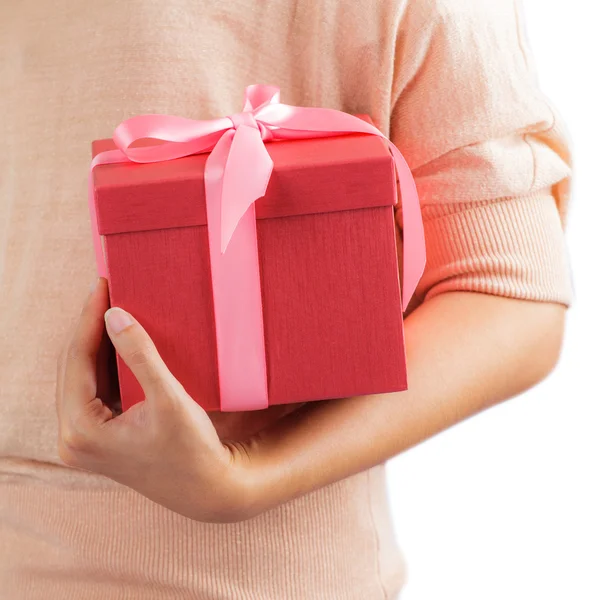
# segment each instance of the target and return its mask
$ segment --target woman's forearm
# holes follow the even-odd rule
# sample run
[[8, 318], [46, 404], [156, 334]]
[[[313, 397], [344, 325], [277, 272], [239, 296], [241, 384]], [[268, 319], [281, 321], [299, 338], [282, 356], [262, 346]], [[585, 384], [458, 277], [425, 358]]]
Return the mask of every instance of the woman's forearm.
[[406, 320], [405, 330], [409, 383], [409, 391], [382, 395], [357, 397], [310, 404], [263, 431], [239, 449], [247, 451], [259, 484], [255, 488], [269, 492], [256, 498], [256, 510], [262, 510], [346, 477], [382, 462], [479, 411], [518, 394], [540, 381], [553, 369], [560, 352], [565, 308], [557, 304], [522, 301], [472, 293], [457, 292], [442, 294], [425, 303]]

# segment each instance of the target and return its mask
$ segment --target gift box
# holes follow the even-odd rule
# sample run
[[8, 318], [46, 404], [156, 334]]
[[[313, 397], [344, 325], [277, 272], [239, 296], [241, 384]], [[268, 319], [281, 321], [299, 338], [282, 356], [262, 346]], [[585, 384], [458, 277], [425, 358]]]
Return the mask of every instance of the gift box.
[[[367, 133], [331, 137], [283, 140], [263, 144], [273, 165], [264, 195], [253, 202], [248, 230], [255, 240], [259, 289], [257, 302], [245, 290], [243, 281], [253, 269], [253, 250], [235, 241], [235, 231], [227, 248], [212, 249], [208, 224], [211, 208], [207, 204], [207, 178], [213, 176], [206, 152], [141, 165], [130, 161], [96, 165], [92, 172], [93, 217], [101, 237], [112, 306], [119, 306], [133, 314], [152, 337], [165, 363], [191, 396], [206, 410], [245, 410], [273, 405], [401, 391], [407, 388], [401, 296], [394, 208], [397, 202], [396, 168], [385, 139]], [[123, 410], [144, 399], [140, 385], [119, 357], [118, 368]], [[225, 284], [215, 283], [216, 267], [210, 258], [224, 258], [237, 243], [237, 263]], [[246, 379], [257, 375], [264, 383], [266, 400], [245, 402]], [[242, 312], [230, 322], [228, 311], [244, 311], [247, 302], [251, 320], [261, 320], [257, 335], [236, 324], [247, 317]], [[112, 139], [93, 142], [94, 155], [108, 155], [116, 149]], [[238, 401], [225, 403], [223, 390], [238, 396]], [[220, 353], [219, 343], [227, 347], [228, 354]], [[215, 294], [215, 285], [221, 285], [220, 296]]]

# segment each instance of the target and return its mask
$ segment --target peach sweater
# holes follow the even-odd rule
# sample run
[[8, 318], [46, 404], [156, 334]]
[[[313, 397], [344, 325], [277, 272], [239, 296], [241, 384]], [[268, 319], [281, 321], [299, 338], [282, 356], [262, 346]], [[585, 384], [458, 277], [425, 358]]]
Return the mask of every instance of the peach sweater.
[[118, 122], [137, 113], [164, 112], [205, 119], [240, 111], [244, 86], [253, 83], [277, 83], [287, 103], [332, 107], [356, 113], [368, 113], [403, 151], [416, 177], [422, 200], [429, 258], [416, 303], [449, 290], [468, 290], [540, 301], [569, 303], [570, 287], [562, 230], [568, 198], [569, 156], [561, 123], [538, 89], [513, 0], [202, 0], [0, 0], [0, 597], [4, 600], [228, 599], [271, 600], [395, 598], [404, 580], [403, 562], [392, 532], [383, 466], [357, 475], [240, 524], [210, 525], [187, 520], [106, 479], [63, 466], [57, 456], [54, 395], [56, 355], [95, 275], [86, 204], [86, 182], [90, 140], [109, 136]]

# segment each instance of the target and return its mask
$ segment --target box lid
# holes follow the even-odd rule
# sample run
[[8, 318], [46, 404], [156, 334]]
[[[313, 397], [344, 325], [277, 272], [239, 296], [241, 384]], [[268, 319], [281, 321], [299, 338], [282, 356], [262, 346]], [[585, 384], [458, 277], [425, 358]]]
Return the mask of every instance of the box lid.
[[[385, 141], [373, 135], [353, 134], [339, 137], [267, 142], [266, 148], [274, 163], [274, 168], [265, 196], [256, 201], [256, 218], [262, 219], [394, 205], [397, 201], [396, 176], [393, 160]], [[93, 176], [99, 232], [103, 235], [146, 230], [205, 225], [206, 217], [204, 182], [204, 169], [208, 154], [201, 154], [170, 161], [150, 164], [127, 163], [96, 166]], [[111, 139], [93, 142], [93, 155], [116, 148]]]

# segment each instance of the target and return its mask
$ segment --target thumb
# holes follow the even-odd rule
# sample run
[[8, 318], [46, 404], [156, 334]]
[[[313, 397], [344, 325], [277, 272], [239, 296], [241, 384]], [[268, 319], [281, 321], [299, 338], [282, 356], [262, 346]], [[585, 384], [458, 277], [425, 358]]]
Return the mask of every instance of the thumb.
[[117, 352], [132, 372], [140, 384], [147, 398], [153, 398], [160, 397], [176, 386], [177, 382], [162, 359], [149, 335], [139, 323], [127, 312], [119, 308], [112, 308], [105, 312], [105, 319], [107, 332]]

